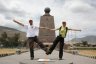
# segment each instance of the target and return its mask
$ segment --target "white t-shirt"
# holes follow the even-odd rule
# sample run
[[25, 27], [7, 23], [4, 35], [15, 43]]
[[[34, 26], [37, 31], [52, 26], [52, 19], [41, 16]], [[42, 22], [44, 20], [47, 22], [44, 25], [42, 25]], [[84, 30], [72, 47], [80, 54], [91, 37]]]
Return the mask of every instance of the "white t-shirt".
[[26, 37], [32, 37], [36, 36], [36, 33], [39, 28], [35, 26], [31, 25], [24, 25], [24, 27], [27, 31], [25, 32], [27, 33]]

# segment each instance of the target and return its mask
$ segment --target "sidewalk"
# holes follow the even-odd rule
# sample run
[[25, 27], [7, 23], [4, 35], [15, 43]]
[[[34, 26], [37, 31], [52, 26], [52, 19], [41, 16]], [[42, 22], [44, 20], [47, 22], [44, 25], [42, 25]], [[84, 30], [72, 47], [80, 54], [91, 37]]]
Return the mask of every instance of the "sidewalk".
[[[29, 52], [23, 53], [19, 55], [16, 54], [14, 55], [1, 58], [0, 59], [0, 64], [69, 64], [73, 62], [73, 64], [96, 64], [96, 60], [94, 59], [93, 59], [86, 57], [75, 55], [74, 55], [67, 53], [64, 52], [63, 60], [58, 60], [59, 58], [58, 57], [58, 53], [59, 55], [58, 51], [54, 50], [52, 54], [47, 56], [43, 50], [36, 50], [35, 53], [35, 59], [34, 60], [30, 60], [30, 53]], [[48, 62], [38, 62], [39, 57], [41, 59], [50, 59], [54, 61]]]

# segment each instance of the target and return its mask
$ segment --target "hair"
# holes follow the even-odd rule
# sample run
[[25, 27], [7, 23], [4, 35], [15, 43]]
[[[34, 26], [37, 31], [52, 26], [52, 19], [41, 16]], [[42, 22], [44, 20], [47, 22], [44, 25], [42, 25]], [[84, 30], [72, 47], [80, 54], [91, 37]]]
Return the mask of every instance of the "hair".
[[62, 24], [66, 24], [65, 20], [64, 22], [63, 20]]
[[33, 22], [33, 20], [29, 20], [29, 22]]

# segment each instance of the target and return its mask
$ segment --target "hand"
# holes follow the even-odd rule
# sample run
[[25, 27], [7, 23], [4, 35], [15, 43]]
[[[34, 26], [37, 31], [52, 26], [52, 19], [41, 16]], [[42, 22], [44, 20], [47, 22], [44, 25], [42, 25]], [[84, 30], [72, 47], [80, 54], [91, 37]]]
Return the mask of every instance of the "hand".
[[13, 19], [14, 23], [15, 22], [17, 21]]
[[76, 31], [80, 31], [82, 30], [72, 29], [71, 30]]
[[81, 31], [83, 30], [78, 30]]
[[80, 30], [75, 30], [78, 31], [82, 31]]
[[55, 29], [51, 29], [49, 30], [55, 31]]

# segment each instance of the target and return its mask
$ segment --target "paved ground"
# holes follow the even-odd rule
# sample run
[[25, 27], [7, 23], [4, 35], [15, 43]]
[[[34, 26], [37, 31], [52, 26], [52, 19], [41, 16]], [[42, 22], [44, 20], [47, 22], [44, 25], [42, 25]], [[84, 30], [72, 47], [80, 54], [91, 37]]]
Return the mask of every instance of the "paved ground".
[[[30, 60], [29, 54], [30, 56], [29, 52], [23, 53], [19, 55], [16, 54], [16, 55], [9, 56], [1, 58], [0, 59], [0, 64], [69, 64], [73, 62], [73, 64], [96, 64], [96, 60], [94, 59], [93, 59], [86, 57], [75, 55], [74, 55], [67, 53], [64, 52], [63, 60], [58, 60], [58, 51], [54, 50], [52, 54], [48, 56], [47, 56], [43, 50], [36, 50], [35, 53], [35, 59], [34, 60]], [[50, 62], [38, 62], [38, 60], [39, 58], [44, 59], [44, 58], [54, 60]]]

